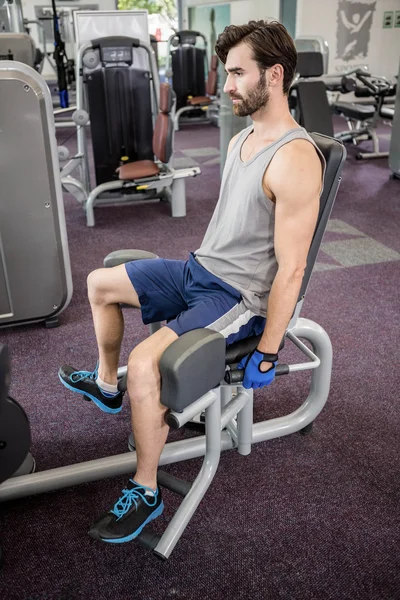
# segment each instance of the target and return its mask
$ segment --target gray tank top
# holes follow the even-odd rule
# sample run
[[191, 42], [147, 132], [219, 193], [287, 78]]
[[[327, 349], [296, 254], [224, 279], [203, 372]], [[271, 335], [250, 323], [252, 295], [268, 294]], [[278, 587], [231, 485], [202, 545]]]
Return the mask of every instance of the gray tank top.
[[275, 205], [266, 195], [262, 186], [263, 177], [266, 169], [278, 149], [295, 139], [304, 139], [309, 141], [315, 146], [324, 167], [324, 158], [315, 144], [304, 128], [296, 128], [288, 131], [276, 141], [262, 149], [247, 162], [242, 161], [240, 155], [242, 146], [253, 128], [252, 124], [241, 132], [227, 157], [222, 179], [219, 199], [200, 248], [195, 253], [196, 258], [203, 267], [239, 291], [247, 308], [256, 314], [266, 316], [267, 298], [278, 267], [274, 249], [274, 235]]

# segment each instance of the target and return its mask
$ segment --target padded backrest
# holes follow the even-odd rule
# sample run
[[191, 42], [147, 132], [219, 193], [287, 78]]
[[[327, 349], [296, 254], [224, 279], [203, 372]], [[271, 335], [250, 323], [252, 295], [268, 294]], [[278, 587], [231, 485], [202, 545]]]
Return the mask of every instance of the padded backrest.
[[297, 89], [297, 100], [299, 108], [300, 123], [306, 130], [320, 133], [328, 136], [333, 137], [333, 126], [332, 113], [328, 101], [325, 84], [321, 81], [298, 81], [296, 85]]
[[108, 68], [100, 62], [100, 68], [85, 75], [85, 79], [90, 117], [90, 123], [97, 185], [113, 180], [117, 168], [120, 164], [122, 155], [129, 157], [129, 161], [153, 160], [153, 121], [151, 107], [151, 79], [148, 71], [130, 66], [118, 65], [112, 68]]
[[323, 55], [319, 52], [312, 52], [307, 51], [305, 52], [298, 52], [297, 56], [297, 60], [296, 71], [301, 77], [318, 77], [324, 74], [324, 70]]
[[153, 138], [153, 150], [156, 157], [162, 162], [166, 164], [168, 163], [172, 154], [173, 126], [173, 122], [170, 115], [173, 99], [171, 87], [166, 83], [162, 83], [160, 86], [160, 110], [156, 120]]
[[215, 96], [217, 92], [217, 77], [218, 59], [216, 55], [213, 55], [211, 59], [210, 68], [208, 73], [208, 77], [207, 81], [206, 90], [207, 95], [211, 96]]
[[311, 136], [325, 158], [326, 163], [326, 167], [323, 190], [320, 199], [320, 208], [316, 227], [308, 255], [307, 262], [300, 293], [299, 300], [303, 298], [306, 292], [311, 275], [320, 247], [329, 217], [331, 213], [341, 179], [341, 173], [346, 156], [346, 149], [340, 142], [330, 137], [316, 133], [310, 133]]
[[173, 91], [168, 83], [161, 83], [160, 86], [160, 95], [159, 108], [160, 112], [168, 115], [172, 111], [173, 97]]
[[173, 89], [177, 97], [177, 110], [182, 106], [186, 105], [187, 96], [204, 96], [206, 91], [205, 82], [205, 49], [192, 46], [180, 46], [171, 52], [173, 79]]

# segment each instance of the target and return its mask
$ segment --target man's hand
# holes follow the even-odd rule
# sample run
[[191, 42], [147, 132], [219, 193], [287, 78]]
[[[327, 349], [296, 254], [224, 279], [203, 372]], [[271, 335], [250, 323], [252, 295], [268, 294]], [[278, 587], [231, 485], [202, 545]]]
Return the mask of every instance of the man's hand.
[[245, 371], [242, 386], [247, 389], [253, 388], [254, 389], [266, 386], [272, 383], [275, 377], [276, 366], [278, 358], [278, 355], [273, 355], [265, 354], [256, 349], [255, 350], [243, 358], [238, 365], [237, 369], [244, 369]]

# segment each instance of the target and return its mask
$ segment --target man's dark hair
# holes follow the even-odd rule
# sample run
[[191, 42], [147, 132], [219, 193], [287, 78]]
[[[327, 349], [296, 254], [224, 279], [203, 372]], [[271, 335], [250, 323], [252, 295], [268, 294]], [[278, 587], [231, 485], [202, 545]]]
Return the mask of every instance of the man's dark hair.
[[234, 47], [244, 41], [252, 50], [253, 58], [257, 63], [260, 71], [267, 69], [276, 64], [281, 64], [284, 70], [283, 89], [283, 93], [287, 95], [295, 74], [297, 59], [297, 52], [293, 40], [283, 25], [276, 21], [269, 22], [262, 20], [256, 21], [252, 20], [247, 24], [240, 26], [231, 25], [226, 27], [222, 33], [218, 37], [215, 48], [216, 54], [224, 65], [226, 62], [228, 52]]

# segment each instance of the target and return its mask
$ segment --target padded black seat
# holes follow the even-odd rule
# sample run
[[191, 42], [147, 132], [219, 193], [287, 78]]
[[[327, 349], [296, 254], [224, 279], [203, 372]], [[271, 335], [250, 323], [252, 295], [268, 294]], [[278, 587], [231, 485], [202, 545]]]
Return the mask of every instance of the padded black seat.
[[252, 336], [236, 342], [231, 345], [227, 347], [225, 361], [226, 365], [229, 365], [237, 363], [245, 356], [256, 348], [263, 334], [256, 336]]
[[337, 102], [334, 106], [335, 112], [351, 119], [362, 121], [372, 118], [375, 114], [376, 110], [375, 106], [371, 105], [365, 105], [356, 103], [344, 102]]

